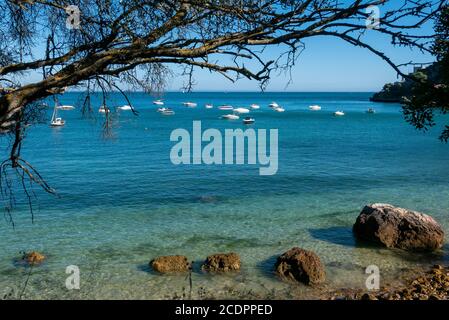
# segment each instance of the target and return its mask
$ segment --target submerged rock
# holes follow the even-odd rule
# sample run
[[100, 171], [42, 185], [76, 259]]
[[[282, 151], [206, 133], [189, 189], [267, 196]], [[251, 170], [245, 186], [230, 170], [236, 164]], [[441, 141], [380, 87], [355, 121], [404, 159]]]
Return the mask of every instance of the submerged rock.
[[356, 237], [361, 240], [365, 240], [383, 245], [389, 248], [397, 248], [414, 251], [430, 251], [438, 249], [442, 247], [444, 239], [444, 232], [440, 225], [430, 216], [422, 213], [392, 206], [388, 204], [373, 204], [364, 207], [357, 219], [353, 227], [353, 231]]
[[232, 253], [216, 254], [208, 256], [202, 266], [202, 269], [206, 271], [217, 272], [221, 272], [236, 271], [240, 270], [241, 264], [239, 255], [236, 253], [230, 252]]
[[189, 272], [191, 265], [186, 257], [181, 255], [175, 255], [173, 256], [164, 256], [158, 257], [150, 261], [150, 265], [153, 269], [155, 271], [162, 273], [174, 273]]
[[204, 203], [218, 203], [219, 201], [220, 200], [218, 196], [201, 196], [198, 198], [199, 202]]
[[291, 249], [278, 257], [275, 267], [277, 274], [282, 278], [304, 283], [308, 285], [320, 284], [325, 281], [325, 269], [319, 257], [313, 252], [296, 247]]
[[23, 262], [31, 266], [41, 265], [40, 264], [46, 259], [45, 255], [42, 254], [36, 251], [33, 251], [25, 253], [24, 254], [22, 258]]

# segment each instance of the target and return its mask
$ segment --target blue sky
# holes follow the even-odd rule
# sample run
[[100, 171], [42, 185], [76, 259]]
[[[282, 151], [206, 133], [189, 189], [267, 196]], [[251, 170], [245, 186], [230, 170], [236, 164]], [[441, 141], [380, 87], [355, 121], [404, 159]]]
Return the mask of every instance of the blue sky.
[[[327, 92], [370, 92], [379, 91], [385, 83], [394, 82], [400, 80], [393, 68], [380, 58], [366, 49], [351, 45], [340, 39], [322, 36], [309, 38], [304, 41], [306, 48], [298, 58], [292, 70], [292, 82], [287, 86], [290, 77], [285, 74], [273, 74], [266, 91]], [[384, 53], [397, 64], [401, 64], [410, 62], [421, 63], [433, 62], [434, 58], [429, 54], [425, 54], [416, 49], [400, 47], [394, 47], [391, 43], [391, 37], [383, 35], [374, 30], [367, 30], [362, 38], [365, 41], [376, 49]], [[259, 91], [258, 82], [242, 79], [234, 84], [218, 74], [213, 74], [205, 70], [198, 70], [194, 77], [197, 84], [194, 90], [201, 91]], [[413, 30], [409, 32], [415, 35], [432, 34], [434, 22], [430, 21], [418, 30]], [[266, 49], [265, 59], [273, 60], [284, 50], [280, 48], [272, 47]], [[181, 88], [185, 79], [174, 77], [169, 83], [169, 90], [177, 91]], [[380, 10], [392, 10], [399, 1], [387, 5]], [[402, 22], [411, 24], [416, 23], [416, 18], [405, 18]], [[409, 72], [413, 71], [413, 66], [402, 67], [403, 72]]]
[[[325, 91], [329, 92], [338, 91], [355, 91], [368, 92], [380, 90], [386, 82], [393, 82], [399, 80], [395, 71], [383, 60], [365, 49], [352, 46], [339, 39], [323, 37], [306, 39], [305, 43], [306, 49], [299, 57], [292, 71], [292, 82], [286, 87], [288, 83], [288, 75], [274, 73], [266, 91]], [[194, 76], [196, 83], [195, 90], [200, 91], [258, 91], [258, 82], [242, 79], [234, 84], [218, 74], [213, 74], [204, 70], [197, 70]], [[371, 42], [377, 42], [377, 47], [381, 49], [398, 64], [413, 61], [418, 63], [433, 61], [432, 56], [407, 48], [394, 48], [386, 41], [377, 36]], [[177, 91], [181, 88], [185, 79], [175, 77], [169, 81], [169, 90]], [[271, 48], [266, 51], [267, 56], [276, 56], [281, 50], [276, 48]], [[412, 67], [403, 69], [411, 71]]]

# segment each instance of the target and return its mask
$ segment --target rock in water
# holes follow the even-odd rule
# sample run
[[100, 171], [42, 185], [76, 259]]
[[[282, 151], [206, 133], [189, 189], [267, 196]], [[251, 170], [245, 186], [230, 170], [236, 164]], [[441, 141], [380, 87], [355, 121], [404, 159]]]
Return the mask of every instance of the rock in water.
[[364, 207], [357, 219], [353, 227], [353, 231], [356, 237], [361, 240], [365, 240], [383, 245], [389, 248], [398, 248], [413, 251], [430, 251], [438, 249], [442, 247], [444, 239], [444, 232], [439, 224], [431, 217], [425, 214], [397, 207], [387, 204], [373, 204]]
[[162, 273], [177, 273], [186, 272], [190, 270], [190, 264], [187, 257], [179, 255], [175, 255], [173, 256], [164, 256], [158, 257], [150, 261], [150, 266], [156, 271]]
[[313, 252], [296, 247], [291, 249], [278, 257], [275, 267], [277, 274], [282, 278], [304, 283], [308, 285], [320, 284], [325, 281], [325, 270], [319, 257]]
[[46, 259], [45, 255], [42, 254], [36, 251], [30, 251], [32, 252], [25, 253], [23, 257], [23, 261], [27, 263], [28, 265], [33, 266], [39, 265]]
[[220, 254], [216, 254], [208, 256], [202, 266], [202, 269], [206, 271], [219, 272], [237, 271], [240, 270], [241, 264], [239, 255], [236, 253], [231, 252], [231, 253]]

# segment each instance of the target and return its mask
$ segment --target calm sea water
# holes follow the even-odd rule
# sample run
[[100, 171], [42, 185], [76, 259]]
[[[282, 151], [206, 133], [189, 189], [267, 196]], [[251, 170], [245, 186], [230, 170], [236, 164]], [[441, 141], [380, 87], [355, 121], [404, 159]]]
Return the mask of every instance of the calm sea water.
[[[383, 284], [393, 281], [405, 270], [448, 260], [447, 247], [431, 255], [419, 255], [370, 247], [355, 242], [350, 229], [362, 207], [368, 203], [383, 202], [431, 213], [449, 232], [449, 146], [437, 141], [438, 130], [423, 135], [404, 122], [399, 105], [369, 103], [369, 93], [167, 93], [162, 99], [177, 112], [173, 117], [158, 114], [150, 96], [137, 93], [129, 95], [140, 115], [122, 112], [115, 117], [113, 135], [106, 140], [102, 134], [102, 116], [94, 112], [94, 119], [84, 119], [79, 110], [60, 112], [68, 123], [62, 129], [42, 125], [30, 128], [23, 146], [23, 157], [35, 166], [58, 193], [58, 197], [49, 196], [36, 189], [34, 224], [22, 196], [18, 195], [18, 207], [13, 213], [15, 229], [5, 221], [0, 223], [0, 294], [20, 295], [29, 270], [14, 263], [21, 251], [38, 250], [49, 256], [46, 263], [33, 270], [23, 298], [175, 298], [189, 291], [186, 276], [161, 276], [149, 271], [148, 262], [157, 255], [183, 254], [196, 263], [196, 269], [209, 253], [236, 251], [242, 256], [242, 271], [238, 274], [212, 276], [195, 271], [192, 276], [193, 284], [192, 297], [313, 297], [313, 290], [280, 282], [271, 272], [275, 257], [295, 245], [315, 251], [326, 264], [328, 288], [363, 287], [365, 280], [364, 268], [373, 264], [380, 266]], [[262, 108], [251, 113], [256, 120], [252, 128], [279, 129], [279, 170], [275, 176], [260, 176], [257, 165], [210, 166], [202, 165], [176, 166], [170, 162], [170, 132], [176, 128], [192, 129], [192, 120], [201, 120], [203, 128], [245, 128], [241, 121], [226, 121], [219, 119], [224, 111], [204, 109], [206, 103], [246, 106], [256, 102]], [[69, 291], [65, 288], [65, 267], [76, 264], [81, 270], [81, 290]], [[70, 92], [59, 99], [62, 104], [75, 104], [81, 96]], [[286, 113], [276, 113], [267, 107], [274, 100], [286, 109]], [[118, 95], [110, 95], [110, 105], [120, 105], [127, 102]], [[180, 103], [189, 100], [197, 102], [198, 108], [185, 108]], [[7, 153], [8, 141], [3, 138], [0, 145], [2, 157]], [[312, 112], [307, 109], [312, 104], [322, 105], [322, 111]], [[332, 113], [343, 109], [347, 116], [336, 119]], [[93, 103], [96, 110], [102, 103], [98, 96]], [[375, 107], [377, 114], [364, 113], [370, 107]]]

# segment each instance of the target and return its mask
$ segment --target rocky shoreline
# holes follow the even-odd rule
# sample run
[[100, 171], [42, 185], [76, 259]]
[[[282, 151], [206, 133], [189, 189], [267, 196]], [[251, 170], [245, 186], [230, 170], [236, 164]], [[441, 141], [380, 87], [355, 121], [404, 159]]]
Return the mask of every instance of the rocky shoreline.
[[[417, 270], [405, 279], [404, 285], [387, 285], [371, 288], [367, 285], [366, 289], [331, 289], [326, 281], [326, 266], [315, 252], [298, 247], [294, 247], [278, 256], [272, 267], [273, 273], [280, 281], [288, 282], [292, 288], [310, 287], [317, 299], [332, 300], [447, 300], [449, 296], [449, 268], [439, 265], [435, 265], [429, 270]], [[440, 225], [433, 218], [426, 214], [385, 204], [372, 204], [364, 207], [357, 218], [353, 226], [354, 237], [359, 241], [366, 242], [375, 247], [381, 247], [407, 251], [413, 253], [431, 252], [441, 249], [444, 243], [444, 232]], [[230, 252], [211, 254], [204, 259], [200, 267], [184, 255], [173, 255], [154, 257], [148, 264], [151, 270], [158, 274], [183, 274], [190, 278], [190, 287], [193, 270], [199, 276], [206, 274], [218, 274], [229, 273], [232, 278], [232, 273], [239, 273], [244, 266], [238, 253]], [[38, 252], [24, 253], [19, 264], [37, 267], [46, 260], [46, 256]], [[251, 297], [257, 299], [280, 299], [275, 295]], [[300, 299], [303, 297], [290, 293], [290, 298]], [[200, 298], [209, 299], [204, 290], [203, 295], [199, 295]], [[247, 299], [249, 295], [241, 294], [238, 298]]]
[[448, 300], [449, 296], [449, 268], [441, 265], [434, 265], [431, 269], [425, 272], [416, 277], [411, 277], [406, 285], [398, 288], [390, 287], [385, 287], [378, 291], [369, 291], [346, 289], [339, 290], [329, 293], [322, 298], [326, 299], [335, 300]]

